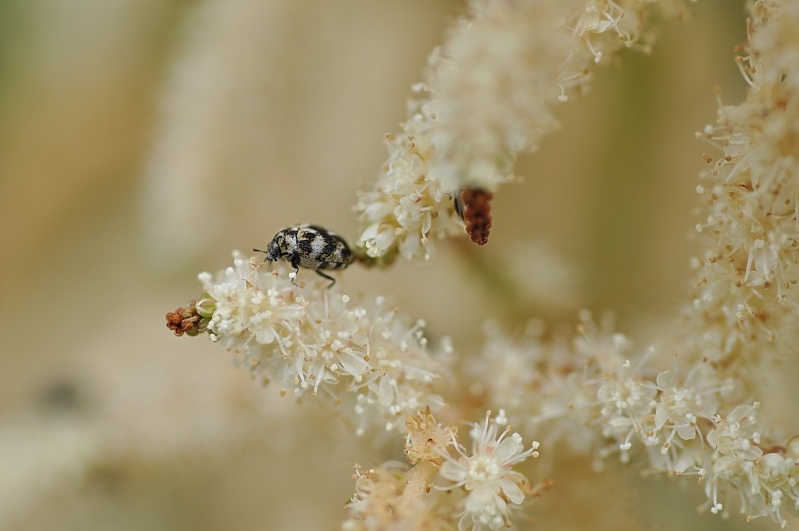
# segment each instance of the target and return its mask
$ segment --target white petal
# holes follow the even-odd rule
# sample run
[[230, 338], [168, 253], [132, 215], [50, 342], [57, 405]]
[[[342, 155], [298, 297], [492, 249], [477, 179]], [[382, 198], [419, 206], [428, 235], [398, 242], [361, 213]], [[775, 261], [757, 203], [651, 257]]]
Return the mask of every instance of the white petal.
[[353, 353], [344, 352], [339, 356], [339, 361], [341, 366], [345, 372], [352, 376], [358, 376], [363, 374], [369, 370], [371, 366], [359, 356]]
[[379, 403], [383, 406], [390, 406], [393, 402], [394, 396], [393, 389], [391, 383], [390, 378], [386, 377], [382, 377], [379, 381], [378, 392], [378, 397]]
[[[378, 220], [384, 218], [393, 211], [393, 205], [387, 201], [379, 201], [381, 202], [376, 202], [369, 205], [365, 208], [364, 213], [365, 218], [369, 220]], [[363, 239], [368, 239], [364, 236], [362, 236]]]
[[673, 372], [669, 370], [667, 370], [658, 374], [656, 380], [657, 385], [661, 390], [672, 389], [675, 385], [675, 376]]
[[506, 437], [495, 450], [495, 459], [500, 463], [504, 463], [510, 460], [515, 456], [523, 451], [523, 445], [512, 437]]
[[270, 328], [263, 327], [258, 329], [255, 336], [256, 341], [260, 344], [269, 344], [274, 341], [275, 337], [273, 330]]
[[678, 436], [684, 440], [693, 440], [696, 436], [696, 429], [692, 426], [684, 426], [677, 429]]
[[374, 239], [377, 236], [380, 225], [379, 223], [374, 223], [365, 229], [361, 234], [359, 238], [359, 242], [363, 242]]
[[510, 501], [515, 504], [521, 504], [523, 501], [525, 496], [523, 492], [516, 483], [509, 481], [505, 479], [500, 479], [501, 486], [501, 490]]
[[460, 484], [466, 480], [466, 470], [460, 465], [452, 461], [444, 461], [440, 469], [439, 474], [444, 478]]

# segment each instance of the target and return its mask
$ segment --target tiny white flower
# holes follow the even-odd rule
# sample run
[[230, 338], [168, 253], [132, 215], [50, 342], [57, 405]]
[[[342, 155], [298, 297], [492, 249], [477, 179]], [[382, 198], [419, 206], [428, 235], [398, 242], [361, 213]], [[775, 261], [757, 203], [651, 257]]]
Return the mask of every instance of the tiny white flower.
[[479, 529], [485, 526], [493, 530], [509, 525], [510, 506], [519, 506], [525, 499], [524, 489], [529, 488], [528, 480], [520, 473], [512, 470], [514, 466], [530, 456], [537, 457], [539, 444], [535, 442], [525, 451], [521, 436], [516, 433], [510, 434], [510, 428], [506, 428], [499, 436], [497, 423], [491, 420], [489, 411], [483, 424], [474, 424], [470, 434], [473, 440], [471, 455], [467, 455], [464, 448], [452, 438], [459, 456], [457, 459], [445, 454], [445, 460], [440, 469], [440, 476], [451, 482], [445, 489], [463, 488], [467, 493], [462, 516], [459, 525], [459, 529]]

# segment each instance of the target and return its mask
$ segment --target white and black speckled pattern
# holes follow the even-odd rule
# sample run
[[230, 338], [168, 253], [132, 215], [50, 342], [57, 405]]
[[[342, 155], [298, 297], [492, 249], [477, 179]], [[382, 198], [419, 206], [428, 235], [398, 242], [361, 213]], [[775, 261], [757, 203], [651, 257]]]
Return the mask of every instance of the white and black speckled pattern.
[[254, 250], [260, 252], [265, 252], [267, 261], [287, 260], [297, 271], [300, 267], [314, 270], [320, 275], [331, 280], [335, 283], [334, 279], [319, 270], [345, 269], [353, 262], [353, 256], [347, 244], [341, 237], [318, 226], [306, 224], [293, 227], [284, 228], [277, 233], [267, 247], [266, 251]]

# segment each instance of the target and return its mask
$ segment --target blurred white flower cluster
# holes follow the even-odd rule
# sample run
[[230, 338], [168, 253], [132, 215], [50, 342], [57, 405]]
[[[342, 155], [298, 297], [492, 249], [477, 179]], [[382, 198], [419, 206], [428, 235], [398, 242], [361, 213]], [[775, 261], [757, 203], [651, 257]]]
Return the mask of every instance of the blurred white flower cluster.
[[702, 354], [718, 362], [742, 365], [740, 377], [756, 380], [762, 378], [777, 354], [794, 350], [799, 337], [796, 317], [799, 310], [799, 294], [797, 290], [799, 251], [799, 165], [799, 43], [795, 29], [799, 23], [799, 6], [792, 2], [754, 2], [748, 27], [749, 43], [739, 49], [738, 65], [750, 86], [746, 101], [739, 105], [725, 105], [719, 100], [718, 122], [696, 135], [709, 141], [715, 150], [705, 158], [709, 166], [698, 189], [704, 203], [707, 217], [697, 228], [705, 237], [705, 253], [696, 262], [698, 287], [693, 303], [686, 313], [692, 324], [690, 332]]
[[372, 258], [391, 263], [398, 253], [408, 260], [430, 260], [434, 247], [433, 239], [451, 235], [460, 229], [452, 199], [462, 188], [494, 191], [498, 184], [509, 179], [518, 152], [536, 150], [542, 138], [559, 127], [552, 106], [586, 90], [592, 64], [610, 60], [622, 47], [648, 50], [650, 37], [645, 22], [652, 11], [662, 11], [674, 17], [684, 14], [680, 0], [651, 1], [621, 0], [616, 2], [572, 0], [562, 2], [474, 0], [469, 3], [469, 14], [459, 19], [443, 44], [430, 55], [428, 80], [414, 87], [414, 97], [408, 102], [408, 118], [397, 135], [387, 135], [389, 157], [382, 171], [359, 192], [357, 210], [361, 228], [357, 243]]
[[562, 339], [550, 345], [533, 335], [515, 344], [495, 329], [485, 348], [484, 357], [474, 360], [468, 374], [484, 383], [472, 391], [488, 397], [487, 402], [506, 404], [508, 420], [525, 425], [527, 431], [539, 433], [545, 448], [568, 448], [570, 453], [592, 458], [595, 471], [605, 470], [605, 459], [615, 455], [623, 463], [633, 462], [632, 456], [646, 456], [647, 472], [694, 476], [705, 482], [709, 510], [714, 513], [725, 510], [720, 498], [726, 499], [729, 490], [737, 492], [749, 517], [768, 516], [786, 526], [785, 511], [799, 508], [799, 446], [794, 439], [781, 447], [757, 418], [758, 402], [747, 403], [743, 383], [726, 369], [705, 361], [672, 354], [673, 369], [657, 370], [661, 353], [653, 349], [636, 355], [628, 338], [612, 331], [612, 322], [607, 319], [598, 327], [585, 311], [570, 349]]

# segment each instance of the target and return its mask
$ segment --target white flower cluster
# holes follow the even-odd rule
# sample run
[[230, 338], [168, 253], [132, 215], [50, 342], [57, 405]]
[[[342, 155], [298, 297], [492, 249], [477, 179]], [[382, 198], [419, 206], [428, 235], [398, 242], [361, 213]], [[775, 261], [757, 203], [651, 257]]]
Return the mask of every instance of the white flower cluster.
[[[362, 230], [356, 244], [364, 249], [367, 256], [386, 262], [392, 262], [398, 253], [407, 259], [419, 259], [430, 260], [433, 247], [430, 237], [442, 238], [462, 230], [455, 213], [451, 190], [445, 190], [440, 180], [429, 174], [429, 162], [435, 150], [430, 137], [430, 129], [435, 117], [427, 100], [421, 99], [409, 101], [409, 118], [402, 126], [402, 132], [397, 135], [387, 135], [386, 140], [389, 156], [383, 170], [368, 191], [359, 191], [356, 207]], [[422, 86], [416, 86], [417, 91], [425, 90]]]
[[303, 271], [304, 278], [295, 284], [295, 276], [286, 265], [279, 265], [271, 271], [238, 252], [234, 252], [234, 265], [214, 277], [209, 272], [199, 275], [206, 292], [216, 303], [208, 328], [212, 339], [219, 342], [235, 355], [237, 360], [265, 382], [275, 379], [297, 396], [322, 394], [356, 415], [360, 435], [368, 423], [383, 422], [386, 429], [392, 429], [404, 422], [405, 415], [427, 406], [435, 411], [443, 405], [443, 400], [432, 392], [432, 383], [440, 376], [442, 368], [427, 351], [421, 322], [411, 324], [380, 296], [370, 300], [352, 300], [335, 287], [327, 289], [329, 281]]
[[634, 365], [629, 358], [633, 355], [631, 342], [621, 334], [613, 333], [609, 321], [597, 328], [586, 311], [583, 315], [570, 360], [560, 352], [558, 363], [547, 363], [546, 378], [535, 391], [542, 395], [531, 417], [533, 424], [553, 425], [545, 432], [564, 440], [572, 450], [582, 453], [593, 453], [597, 467], [602, 467], [601, 458], [618, 452], [621, 461], [628, 462], [633, 451], [647, 452], [652, 470], [683, 473], [699, 469], [703, 455], [696, 453], [695, 444], [701, 448], [704, 443], [703, 429], [710, 429], [722, 403], [722, 397], [729, 397], [735, 390], [730, 382], [720, 381], [707, 364], [697, 364], [683, 377], [679, 369], [654, 372], [646, 366], [651, 352], [639, 357]]
[[362, 229], [357, 243], [370, 257], [389, 263], [398, 253], [407, 259], [430, 259], [433, 247], [432, 239], [456, 233], [459, 229], [451, 196], [465, 187], [492, 191], [510, 175], [517, 153], [536, 149], [542, 137], [558, 128], [551, 107], [584, 90], [590, 76], [590, 67], [624, 47], [648, 48], [645, 19], [654, 8], [675, 15], [681, 13], [682, 3], [676, 0], [656, 2], [637, 0], [604, 1], [600, 0], [539, 1], [475, 0], [469, 3], [469, 14], [457, 22], [442, 46], [431, 54], [429, 80], [415, 87], [416, 97], [408, 102], [408, 118], [398, 135], [388, 135], [389, 158], [380, 174], [360, 192], [356, 208]]
[[706, 487], [712, 513], [716, 513], [725, 509], [719, 499], [719, 490], [733, 489], [740, 499], [744, 510], [751, 518], [767, 516], [785, 528], [788, 524], [783, 514], [784, 510], [799, 512], [799, 438], [793, 437], [785, 447], [773, 447], [766, 451], [761, 447], [762, 428], [755, 413], [760, 403], [736, 407], [724, 418], [715, 418], [716, 427], [707, 436], [707, 441], [715, 451], [712, 456], [711, 475]]
[[452, 438], [459, 457], [456, 459], [447, 454], [440, 470], [441, 477], [453, 483], [446, 486], [448, 490], [461, 488], [466, 491], [462, 516], [459, 522], [459, 529], [482, 529], [487, 528], [494, 530], [510, 526], [510, 514], [512, 509], [519, 506], [525, 500], [525, 490], [529, 490], [530, 486], [525, 476], [513, 470], [514, 466], [532, 456], [537, 458], [539, 443], [535, 441], [525, 451], [521, 436], [517, 433], [510, 434], [510, 427], [499, 433], [498, 426], [498, 419], [490, 419], [490, 411], [482, 424], [475, 423], [470, 433], [473, 442], [471, 455], [467, 455], [465, 448]]
[[697, 135], [722, 151], [715, 161], [708, 155], [709, 170], [703, 175], [704, 181], [697, 189], [705, 201], [707, 218], [695, 228], [706, 237], [706, 252], [695, 264], [698, 270], [697, 293], [687, 314], [695, 326], [688, 328], [702, 354], [722, 363], [746, 363], [747, 369], [740, 376], [751, 379], [752, 368], [768, 366], [776, 355], [793, 350], [799, 337], [799, 291], [795, 288], [799, 277], [799, 120], [799, 43], [796, 30], [799, 25], [799, 6], [792, 2], [761, 1], [753, 3], [748, 31], [749, 42], [738, 62], [750, 87], [746, 102], [736, 106], [719, 105], [718, 122]]
[[[785, 526], [784, 509], [799, 510], [799, 441], [765, 452], [762, 445], [766, 438], [755, 414], [759, 404], [740, 406], [742, 395], [739, 384], [708, 363], [700, 361], [687, 369], [680, 367], [681, 358], [676, 357], [674, 370], [655, 371], [649, 368], [652, 351], [645, 353], [635, 365], [629, 361], [632, 345], [624, 336], [612, 332], [608, 324], [598, 327], [584, 314], [570, 353], [556, 342], [551, 346], [529, 338], [517, 345], [496, 336], [489, 339], [485, 357], [471, 368], [472, 373], [482, 372], [484, 385], [476, 390], [490, 403], [506, 400], [508, 418], [542, 434], [546, 447], [565, 447], [574, 453], [594, 457], [594, 467], [601, 470], [604, 458], [617, 454], [622, 462], [630, 462], [633, 455], [645, 456], [649, 471], [681, 475], [694, 475], [705, 481], [711, 511], [715, 513], [725, 509], [719, 500], [719, 492], [737, 491], [749, 517], [766, 516]], [[526, 400], [514, 400], [516, 394], [527, 396]], [[503, 349], [503, 357], [495, 355], [499, 348]], [[515, 390], [509, 395], [508, 387], [515, 384]]]

